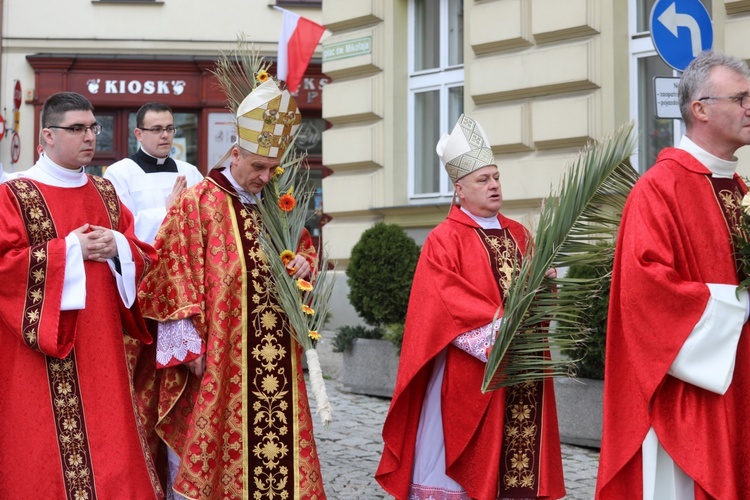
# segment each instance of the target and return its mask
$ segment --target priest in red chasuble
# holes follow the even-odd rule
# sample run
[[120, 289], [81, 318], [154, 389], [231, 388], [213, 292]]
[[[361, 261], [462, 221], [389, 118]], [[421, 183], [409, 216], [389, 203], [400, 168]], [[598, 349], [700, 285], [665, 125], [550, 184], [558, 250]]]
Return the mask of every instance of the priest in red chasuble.
[[136, 303], [137, 285], [156, 256], [152, 248], [135, 237], [133, 215], [119, 200], [110, 181], [85, 174], [83, 167], [92, 160], [99, 127], [90, 102], [80, 94], [64, 92], [50, 96], [43, 105], [41, 120], [44, 151], [36, 164], [19, 177], [0, 185], [0, 355], [0, 364], [7, 374], [0, 396], [0, 498], [9, 500], [46, 499], [150, 499], [163, 498], [139, 415], [140, 400], [133, 383], [139, 345], [151, 342]]
[[[271, 292], [268, 266], [258, 242], [259, 229], [253, 217], [261, 192], [275, 172], [302, 119], [293, 97], [262, 70], [249, 68], [248, 79], [262, 81], [237, 107], [238, 142], [230, 149], [231, 166], [212, 169], [206, 179], [187, 190], [169, 212], [154, 242], [160, 259], [141, 285], [139, 296], [145, 315], [160, 322], [156, 361], [163, 368], [157, 430], [170, 449], [170, 469], [177, 498], [200, 499], [325, 499], [301, 361], [302, 349], [290, 333], [287, 318]], [[309, 278], [317, 258], [309, 235], [305, 232], [294, 259], [286, 266], [296, 278]]]
[[552, 381], [519, 385], [482, 394], [481, 389], [486, 360], [499, 324], [491, 321], [502, 303], [513, 271], [531, 243], [529, 230], [500, 214], [502, 196], [498, 170], [486, 136], [478, 122], [463, 114], [450, 135], [444, 134], [436, 149], [455, 186], [456, 203], [445, 220], [427, 236], [415, 273], [408, 310], [396, 387], [383, 430], [385, 446], [376, 477], [383, 488], [397, 499], [494, 500], [498, 498], [562, 498], [565, 493], [556, 412]]
[[739, 234], [741, 199], [748, 189], [736, 172], [736, 150], [750, 143], [750, 72], [745, 62], [723, 54], [707, 52], [698, 56], [682, 74], [677, 92], [686, 130], [678, 148], [664, 148], [655, 163], [635, 185], [626, 203], [617, 243], [611, 289], [607, 339], [604, 404], [604, 427], [597, 487], [597, 499], [643, 498], [648, 500], [697, 499], [750, 499], [750, 341], [747, 323], [749, 301], [746, 289], [736, 293], [738, 283], [747, 276], [736, 261], [733, 237]]

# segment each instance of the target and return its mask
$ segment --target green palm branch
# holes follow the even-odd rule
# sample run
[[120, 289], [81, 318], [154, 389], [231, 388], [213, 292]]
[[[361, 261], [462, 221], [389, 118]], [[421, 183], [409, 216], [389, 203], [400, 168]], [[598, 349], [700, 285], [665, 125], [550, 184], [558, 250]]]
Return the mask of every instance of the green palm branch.
[[554, 278], [545, 276], [550, 268], [568, 267], [575, 264], [598, 265], [611, 261], [615, 247], [597, 244], [615, 240], [624, 204], [639, 175], [628, 161], [636, 148], [637, 134], [632, 121], [606, 139], [588, 146], [575, 158], [563, 178], [558, 190], [544, 200], [535, 237], [535, 247], [515, 271], [514, 278], [507, 292], [502, 322], [486, 366], [482, 390], [486, 391], [521, 383], [570, 374], [574, 369], [576, 360], [552, 359], [544, 353], [567, 348], [586, 340], [587, 330], [579, 324], [580, 313], [599, 289], [599, 280]]
[[270, 64], [264, 60], [259, 51], [248, 39], [244, 33], [238, 33], [236, 45], [234, 49], [228, 53], [221, 52], [215, 68], [212, 72], [216, 78], [219, 86], [226, 96], [228, 109], [235, 113], [246, 96], [252, 92], [260, 83], [258, 79], [259, 74], [268, 71]]

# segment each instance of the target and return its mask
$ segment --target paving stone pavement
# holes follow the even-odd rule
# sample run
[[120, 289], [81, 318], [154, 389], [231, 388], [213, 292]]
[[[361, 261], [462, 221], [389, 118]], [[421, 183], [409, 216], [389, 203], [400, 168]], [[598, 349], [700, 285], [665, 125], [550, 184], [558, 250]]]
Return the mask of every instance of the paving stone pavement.
[[[318, 346], [323, 372], [326, 379], [326, 389], [334, 411], [332, 424], [326, 429], [314, 415], [316, 441], [320, 458], [323, 480], [328, 498], [332, 500], [376, 500], [392, 498], [381, 489], [374, 478], [382, 450], [381, 430], [391, 399], [354, 394], [343, 391], [339, 377], [343, 355], [331, 352], [329, 344], [322, 340]], [[567, 493], [566, 500], [593, 500], [599, 455], [598, 450], [567, 445], [563, 445], [562, 450], [565, 481]]]

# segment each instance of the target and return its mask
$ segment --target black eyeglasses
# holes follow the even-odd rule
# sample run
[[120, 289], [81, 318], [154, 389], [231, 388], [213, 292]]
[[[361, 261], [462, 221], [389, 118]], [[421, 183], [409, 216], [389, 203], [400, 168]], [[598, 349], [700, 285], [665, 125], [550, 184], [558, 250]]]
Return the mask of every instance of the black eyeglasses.
[[52, 126], [52, 125], [45, 127], [51, 129], [61, 129], [66, 130], [76, 135], [83, 135], [89, 130], [95, 135], [99, 135], [102, 130], [102, 125], [96, 124], [89, 126], [80, 125], [76, 124], [77, 125], [65, 126]]
[[703, 97], [698, 99], [698, 101], [710, 100], [721, 99], [728, 99], [738, 103], [743, 109], [750, 110], [750, 99], [746, 99], [750, 96], [746, 95], [738, 95], [736, 96], [709, 96]]
[[169, 134], [175, 134], [180, 128], [173, 126], [169, 126], [165, 128], [163, 127], [140, 128], [140, 130], [149, 132], [160, 135], [165, 132]]

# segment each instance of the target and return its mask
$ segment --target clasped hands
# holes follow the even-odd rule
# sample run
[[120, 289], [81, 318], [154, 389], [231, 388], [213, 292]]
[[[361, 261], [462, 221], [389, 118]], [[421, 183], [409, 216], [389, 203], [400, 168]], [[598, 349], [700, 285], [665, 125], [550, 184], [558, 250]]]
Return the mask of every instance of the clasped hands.
[[105, 262], [109, 259], [115, 257], [118, 253], [116, 241], [113, 231], [107, 228], [90, 224], [85, 224], [71, 232], [78, 237], [81, 244], [83, 259], [99, 262]]

